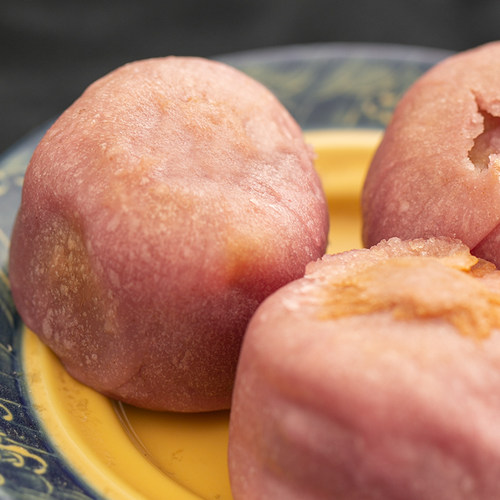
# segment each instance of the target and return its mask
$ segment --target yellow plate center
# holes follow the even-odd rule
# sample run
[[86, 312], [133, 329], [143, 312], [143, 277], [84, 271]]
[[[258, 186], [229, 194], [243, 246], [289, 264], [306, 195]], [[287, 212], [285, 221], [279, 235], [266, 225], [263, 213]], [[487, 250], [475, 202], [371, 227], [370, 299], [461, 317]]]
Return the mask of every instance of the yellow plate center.
[[[226, 457], [228, 438], [229, 411], [204, 414], [182, 414], [148, 411], [115, 403], [77, 382], [69, 376], [53, 354], [31, 331], [24, 331], [23, 361], [33, 405], [49, 438], [78, 476], [82, 477], [98, 494], [115, 499], [166, 499], [187, 500], [192, 499], [231, 500], [231, 496]], [[330, 253], [361, 247], [361, 228], [360, 195], [365, 175], [373, 153], [381, 138], [381, 132], [368, 130], [331, 130], [307, 132], [306, 140], [314, 146], [317, 154], [316, 167], [322, 179], [330, 210]]]

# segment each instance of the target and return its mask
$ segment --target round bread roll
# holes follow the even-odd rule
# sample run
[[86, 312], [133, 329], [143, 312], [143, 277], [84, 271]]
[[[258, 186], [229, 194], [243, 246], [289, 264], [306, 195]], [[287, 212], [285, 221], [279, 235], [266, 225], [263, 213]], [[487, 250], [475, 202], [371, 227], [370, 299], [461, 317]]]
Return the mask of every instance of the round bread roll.
[[443, 235], [462, 240], [476, 255], [500, 265], [500, 68], [500, 41], [489, 44], [449, 57], [430, 70], [409, 89], [398, 105], [371, 164], [366, 180], [362, 197], [363, 213], [363, 241], [366, 246], [372, 246], [381, 240], [395, 236], [405, 239]]
[[229, 407], [240, 343], [248, 321], [260, 302], [273, 291], [304, 274], [305, 265], [325, 253], [328, 229], [328, 212], [320, 181], [313, 167], [313, 152], [305, 142], [298, 124], [268, 90], [246, 75], [222, 63], [196, 58], [168, 57], [129, 63], [95, 82], [62, 114], [38, 145], [26, 172], [21, 205], [12, 235], [9, 272], [14, 300], [23, 321], [52, 349], [75, 378], [109, 396], [144, 408], [179, 411], [210, 411]]
[[436, 239], [404, 241], [394, 238], [370, 248], [329, 256], [309, 265], [305, 277], [283, 287], [263, 302], [250, 322], [241, 351], [230, 418], [229, 451], [230, 476], [234, 499], [285, 498], [289, 500], [341, 499], [346, 500], [468, 500], [500, 497], [500, 431], [498, 427], [500, 379], [500, 273], [493, 264], [479, 260], [458, 240]]

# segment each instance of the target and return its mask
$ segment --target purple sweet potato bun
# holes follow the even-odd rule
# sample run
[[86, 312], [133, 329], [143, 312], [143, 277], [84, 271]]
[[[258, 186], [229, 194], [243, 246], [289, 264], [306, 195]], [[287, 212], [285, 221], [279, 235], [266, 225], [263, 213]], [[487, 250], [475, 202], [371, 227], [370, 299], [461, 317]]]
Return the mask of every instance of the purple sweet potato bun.
[[261, 301], [280, 286], [303, 275], [307, 263], [325, 254], [329, 216], [321, 185], [313, 165], [313, 151], [304, 141], [301, 129], [275, 97], [259, 83], [225, 64], [198, 58], [166, 57], [129, 63], [95, 82], [63, 113], [38, 145], [26, 173], [20, 210], [13, 230], [9, 272], [15, 304], [24, 322], [51, 348], [74, 377], [106, 395], [147, 409], [183, 411], [207, 411], [229, 407], [240, 345], [247, 323]]
[[500, 272], [490, 263], [472, 256], [467, 247], [457, 240], [431, 238], [406, 241], [392, 238], [372, 247], [325, 257], [309, 265], [305, 276], [281, 288], [264, 301], [253, 316], [244, 339], [235, 384], [229, 436], [229, 468], [234, 500], [272, 499], [303, 500], [337, 499], [348, 500], [463, 500], [500, 498], [500, 305]]
[[442, 235], [462, 240], [477, 255], [500, 266], [500, 42], [493, 42], [449, 57], [424, 74], [407, 92], [398, 105], [371, 164], [365, 183], [362, 197], [363, 213], [363, 241], [366, 246], [372, 246], [382, 239], [397, 236], [404, 239]]

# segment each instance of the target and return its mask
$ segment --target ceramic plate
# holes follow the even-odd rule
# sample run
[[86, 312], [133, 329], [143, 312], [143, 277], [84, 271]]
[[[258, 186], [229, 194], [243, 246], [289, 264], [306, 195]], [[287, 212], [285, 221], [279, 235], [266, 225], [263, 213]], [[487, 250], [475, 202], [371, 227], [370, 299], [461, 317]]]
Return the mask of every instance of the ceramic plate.
[[[150, 412], [115, 403], [74, 381], [33, 333], [25, 329], [16, 312], [9, 290], [8, 263], [9, 237], [20, 200], [23, 174], [34, 148], [47, 127], [41, 127], [0, 157], [0, 497], [21, 499], [50, 498], [70, 500], [93, 498], [231, 499], [226, 459], [229, 412], [192, 415]], [[360, 246], [359, 194], [369, 161], [398, 100], [416, 78], [449, 53], [430, 49], [395, 46], [329, 44], [271, 49], [230, 55], [219, 58], [266, 84], [298, 120], [318, 154], [317, 165], [328, 197], [331, 214], [330, 252], [334, 252]]]

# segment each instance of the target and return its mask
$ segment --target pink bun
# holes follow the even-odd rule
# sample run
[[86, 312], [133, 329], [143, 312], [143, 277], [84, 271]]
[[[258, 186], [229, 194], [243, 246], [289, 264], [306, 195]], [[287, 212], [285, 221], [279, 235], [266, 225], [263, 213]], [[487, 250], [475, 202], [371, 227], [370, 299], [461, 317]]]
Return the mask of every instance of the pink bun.
[[431, 69], [412, 86], [399, 103], [369, 170], [362, 197], [364, 226], [363, 239], [366, 246], [370, 246], [385, 238], [397, 236], [403, 239], [441, 235], [460, 239], [477, 255], [500, 265], [500, 68], [500, 42], [495, 42], [450, 57]]
[[283, 287], [263, 302], [249, 324], [241, 352], [230, 419], [229, 468], [234, 500], [273, 499], [302, 500], [336, 499], [349, 500], [459, 500], [500, 498], [500, 433], [498, 422], [500, 407], [500, 274], [491, 263], [478, 261], [461, 242], [444, 239], [403, 241], [394, 238], [371, 248], [329, 256], [309, 266], [305, 277]]
[[305, 144], [299, 126], [271, 93], [256, 81], [221, 63], [201, 59], [169, 57], [129, 63], [97, 81], [58, 119], [37, 147], [26, 173], [22, 203], [12, 236], [10, 275], [14, 299], [22, 319], [58, 356], [74, 377], [108, 396], [136, 405], [159, 410], [204, 411], [229, 407], [239, 348], [248, 321], [261, 300], [284, 284], [303, 275], [306, 264], [324, 254], [328, 229], [328, 213], [321, 185], [313, 166], [313, 151]]

